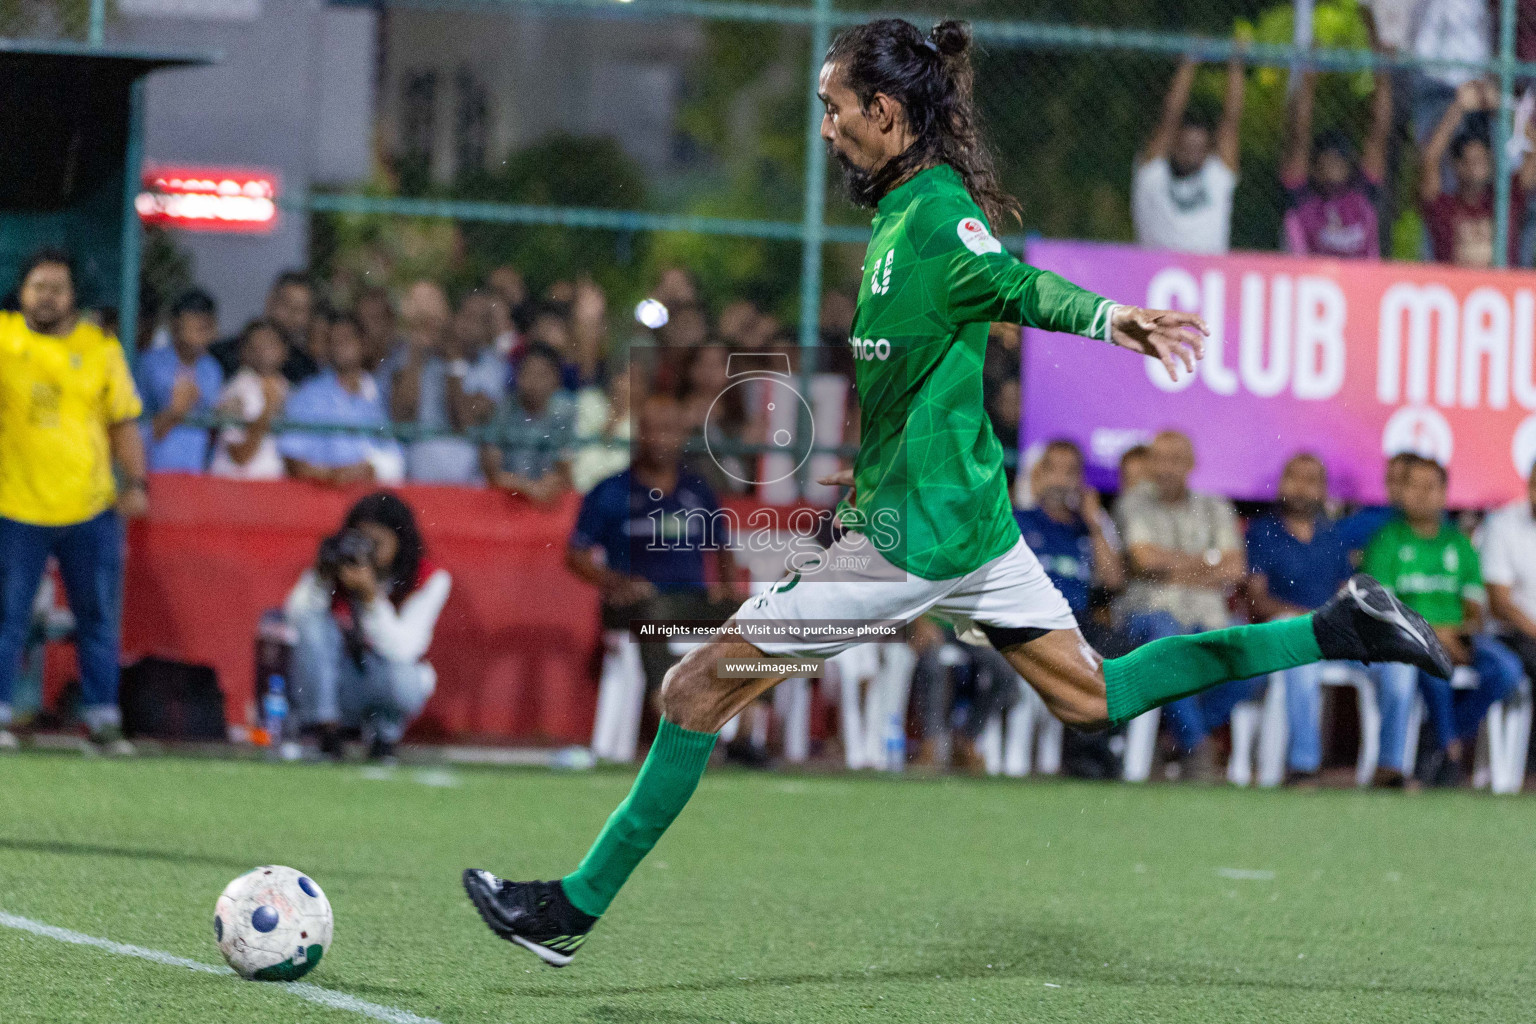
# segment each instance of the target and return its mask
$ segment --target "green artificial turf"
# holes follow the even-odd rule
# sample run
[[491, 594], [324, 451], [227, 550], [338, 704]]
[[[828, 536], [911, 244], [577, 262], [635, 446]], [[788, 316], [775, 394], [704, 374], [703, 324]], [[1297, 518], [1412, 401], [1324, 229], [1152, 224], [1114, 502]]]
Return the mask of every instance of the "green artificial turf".
[[[276, 861], [307, 870], [326, 890], [336, 910], [335, 944], [309, 982], [444, 1022], [486, 1022], [1059, 1021], [1515, 1021], [1536, 1019], [1536, 915], [1530, 895], [1536, 848], [1536, 802], [1471, 794], [1304, 793], [1060, 783], [785, 776], [714, 772], [569, 968], [556, 972], [490, 936], [459, 891], [458, 871], [474, 865], [517, 877], [555, 877], [571, 867], [630, 782], [623, 773], [392, 769], [167, 759], [123, 761], [32, 755], [0, 759], [0, 910], [69, 929], [217, 964], [210, 914], [221, 887], [248, 867]], [[302, 1002], [277, 986], [194, 973], [0, 928], [0, 1021], [99, 1024], [147, 1021], [227, 1022], [362, 1021], [367, 1018]]]

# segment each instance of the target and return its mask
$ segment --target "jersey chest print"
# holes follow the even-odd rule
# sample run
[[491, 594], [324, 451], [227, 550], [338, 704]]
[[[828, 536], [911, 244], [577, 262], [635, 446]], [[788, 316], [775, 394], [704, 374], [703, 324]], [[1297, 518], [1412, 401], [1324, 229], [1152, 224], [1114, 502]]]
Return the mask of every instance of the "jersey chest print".
[[872, 295], [879, 295], [888, 294], [890, 290], [892, 269], [895, 253], [894, 247], [886, 253], [883, 259], [876, 260], [871, 271], [870, 280], [870, 291]]

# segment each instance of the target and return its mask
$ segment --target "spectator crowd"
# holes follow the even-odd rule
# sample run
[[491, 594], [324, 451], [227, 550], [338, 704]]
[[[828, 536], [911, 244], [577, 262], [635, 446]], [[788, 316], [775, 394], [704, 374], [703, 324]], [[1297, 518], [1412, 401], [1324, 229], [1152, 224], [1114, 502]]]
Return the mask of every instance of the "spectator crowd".
[[[774, 500], [762, 471], [784, 429], [761, 390], [734, 386], [738, 359], [772, 357], [820, 376], [815, 417], [858, 423], [847, 341], [854, 299], [828, 292], [819, 315], [824, 344], [813, 367], [784, 323], [745, 298], [710, 304], [687, 269], [664, 270], [631, 320], [592, 279], [557, 281], [535, 296], [516, 267], [500, 266], [459, 296], [426, 279], [392, 293], [290, 270], [274, 280], [261, 316], [224, 337], [216, 299], [193, 288], [142, 330], [132, 371], [106, 354], [105, 335], [60, 303], [73, 286], [64, 256], [44, 256], [22, 276], [27, 331], [52, 321], [93, 359], [81, 381], [110, 395], [110, 408], [77, 424], [80, 443], [98, 454], [55, 508], [0, 486], [0, 659], [14, 665], [46, 558], [58, 559], [78, 619], [88, 725], [103, 743], [121, 742], [110, 653], [118, 643], [112, 599], [122, 572], [118, 516], [142, 513], [151, 473], [193, 473], [243, 480], [295, 479], [333, 488], [409, 483], [490, 488], [544, 506], [580, 498], [566, 567], [601, 594], [605, 653], [592, 751], [612, 761], [635, 757], [647, 703], [676, 652], [634, 639], [625, 624], [637, 618], [721, 619], [760, 579], [707, 524], [730, 493]], [[1167, 706], [1164, 759], [1181, 778], [1215, 779], [1234, 710], [1284, 682], [1289, 781], [1311, 786], [1324, 765], [1325, 686], [1343, 676], [1365, 681], [1380, 712], [1373, 783], [1386, 788], [1465, 781], [1483, 718], [1536, 668], [1536, 474], [1528, 496], [1475, 522], [1448, 513], [1446, 467], [1407, 453], [1386, 463], [1387, 505], [1342, 511], [1321, 460], [1301, 450], [1287, 464], [1270, 508], [1245, 508], [1188, 486], [1199, 454], [1185, 435], [1168, 430], [1125, 453], [1112, 504], [1085, 483], [1083, 452], [1064, 439], [1025, 455], [1015, 483], [1019, 527], [1098, 649], [1110, 655], [1172, 635], [1303, 614], [1323, 604], [1357, 568], [1379, 577], [1436, 628], [1461, 671], [1453, 682], [1403, 666], [1304, 666], [1275, 679], [1241, 680]], [[1515, 265], [1536, 259], [1536, 136], [1528, 116], [1516, 121], [1509, 238], [1493, 238], [1495, 86], [1460, 70], [1375, 74], [1364, 135], [1314, 130], [1321, 72], [1293, 71], [1279, 181], [1286, 199], [1281, 246], [1294, 254], [1370, 260], [1388, 252], [1396, 182], [1412, 174], [1425, 256], [1459, 266], [1490, 267], [1501, 244]], [[345, 655], [347, 630], [332, 620], [331, 583], [316, 569], [296, 586], [288, 612], [301, 634], [295, 697], [329, 751], [337, 727], [368, 720], [379, 749], [391, 749], [435, 685], [423, 656], [450, 584], [425, 570], [415, 521], [382, 494], [348, 528], [374, 527], [377, 562], [356, 568], [357, 620], [398, 657], [365, 661]], [[838, 656], [830, 676], [842, 731], [834, 751], [851, 767], [997, 767], [982, 751], [988, 731], [1027, 721], [1032, 696], [1004, 660], [931, 622], [918, 622], [902, 643]], [[1227, 65], [1219, 123], [1209, 126], [1187, 116], [1199, 65], [1182, 62], [1132, 174], [1132, 215], [1141, 245], [1209, 254], [1227, 251], [1239, 179], [1246, 72], [1240, 50]], [[1487, 59], [1493, 23], [1486, 0], [1361, 0], [1376, 48], [1443, 60]], [[1019, 443], [1019, 330], [995, 325], [983, 367], [987, 413], [1004, 448]], [[772, 723], [803, 723], [811, 705], [807, 681], [793, 680], [730, 727], [733, 757], [766, 762]], [[1059, 763], [1079, 775], [1115, 775], [1122, 746], [1103, 737], [1066, 737]], [[785, 729], [780, 751], [792, 761], [811, 754], [800, 726]], [[1536, 15], [1522, 6], [1521, 57], [1536, 58]], [[0, 671], [0, 748], [8, 745], [10, 681]], [[21, 346], [21, 314], [0, 314], [0, 342]], [[635, 547], [655, 522], [672, 531], [661, 548]], [[1420, 707], [1428, 720], [1422, 759], [1414, 743]], [[114, 462], [123, 485], [115, 500], [107, 479]], [[6, 456], [45, 471], [35, 453]], [[855, 426], [829, 443], [857, 444]]]
[[[215, 300], [198, 290], [179, 297], [139, 352], [134, 374], [143, 414], [123, 393], [105, 422], [116, 461], [130, 469], [128, 504], [144, 502], [144, 476], [120, 430], [133, 423], [148, 473], [205, 473], [250, 481], [288, 476], [326, 487], [414, 482], [495, 488], [542, 505], [581, 494], [566, 566], [601, 593], [605, 653], [592, 751], [612, 761], [634, 758], [647, 703], [677, 651], [637, 640], [625, 625], [637, 619], [722, 619], [763, 578], [748, 581], [726, 539], [706, 528], [726, 492], [764, 494], [749, 469], [768, 424], [757, 402], [730, 395], [733, 357], [768, 354], [798, 360], [797, 340], [749, 302], [730, 302], [711, 317], [689, 273], [669, 270], [654, 285], [651, 312], [616, 346], [604, 292], [589, 281], [556, 284], [535, 300], [508, 267], [451, 303], [441, 286], [417, 281], [394, 304], [384, 291], [364, 290], [347, 304], [300, 272], [275, 280], [263, 316], [221, 341]], [[1460, 669], [1455, 685], [1404, 666], [1309, 666], [1284, 673], [1289, 781], [1312, 786], [1324, 765], [1325, 684], [1343, 672], [1367, 680], [1379, 709], [1375, 785], [1458, 784], [1469, 776], [1479, 729], [1491, 706], [1514, 695], [1536, 662], [1536, 491], [1474, 525], [1448, 514], [1446, 468], [1408, 453], [1386, 463], [1387, 505], [1339, 514], [1322, 461], [1301, 451], [1286, 464], [1272, 507], [1237, 510], [1228, 499], [1189, 488], [1198, 455], [1187, 436], [1168, 430], [1125, 453], [1112, 505], [1085, 483], [1083, 452], [1066, 440], [1026, 453], [1016, 481], [1019, 527], [1100, 651], [1119, 652], [1168, 636], [1305, 613], [1325, 602], [1357, 567], [1378, 577], [1435, 626]], [[833, 660], [823, 705], [836, 707], [841, 730], [826, 751], [851, 767], [998, 768], [996, 753], [983, 755], [987, 730], [1026, 721], [1034, 697], [1003, 659], [932, 622], [918, 622], [900, 644], [870, 645]], [[398, 658], [369, 661], [337, 654], [346, 644], [313, 572], [297, 586], [288, 609], [301, 637], [293, 675], [298, 714], [336, 752], [335, 729], [363, 722], [376, 751], [390, 751], [435, 684], [422, 657], [449, 584], [419, 569], [423, 539], [387, 493], [368, 500], [405, 541], [376, 537], [378, 559], [355, 587], [360, 628], [403, 638]], [[1162, 762], [1179, 778], [1217, 779], [1232, 711], [1280, 680], [1254, 678], [1168, 705]], [[21, 609], [42, 558], [105, 560], [118, 528], [99, 485], [77, 528], [11, 538], [10, 566], [27, 567], [6, 604]], [[796, 761], [812, 755], [804, 723], [813, 703], [808, 681], [794, 679], [731, 726], [731, 756], [766, 764], [774, 722], [783, 727], [777, 753]], [[995, 330], [985, 369], [991, 423], [1005, 447], [1018, 442], [1018, 331]], [[1057, 735], [1056, 764], [1078, 775], [1117, 776], [1122, 745], [1111, 738]], [[831, 294], [822, 311], [827, 338], [846, 337], [852, 302]], [[857, 422], [846, 366], [829, 357], [819, 371], [842, 387], [846, 422]], [[114, 645], [116, 626], [79, 601], [80, 628]], [[699, 449], [709, 431], [744, 445], [736, 455]], [[108, 743], [121, 741], [105, 706], [91, 725]], [[636, 547], [654, 522], [668, 525], [667, 545]], [[29, 273], [45, 284], [68, 266], [46, 259]], [[109, 693], [111, 675], [103, 660], [86, 697]], [[1415, 744], [1418, 716], [1427, 716], [1422, 757]]]
[[[297, 271], [280, 274], [269, 291], [263, 315], [223, 339], [214, 298], [197, 288], [175, 299], [162, 323], [143, 333], [134, 377], [145, 408], [141, 429], [151, 472], [200, 473], [246, 480], [294, 478], [337, 487], [367, 482], [486, 486], [547, 504], [572, 491], [583, 493], [627, 464], [631, 406], [641, 396], [664, 395], [679, 403], [687, 437], [748, 446], [762, 442], [769, 425], [762, 410], [753, 411], [728, 387], [731, 355], [775, 353], [799, 363], [797, 340], [774, 316], [741, 299], [708, 317], [693, 276], [676, 268], [661, 275], [650, 302], [662, 319], [650, 327], [636, 320], [632, 336], [613, 338], [606, 294], [592, 281], [557, 282], [541, 297], [530, 297], [517, 270], [501, 266], [454, 304], [436, 282], [417, 281], [405, 289], [397, 306], [382, 288], [349, 295]], [[751, 489], [752, 473], [732, 472], [747, 456], [729, 456], [700, 463], [712, 485], [735, 492]], [[852, 300], [831, 294], [823, 316], [828, 337], [844, 339], [852, 316]], [[840, 339], [825, 371], [847, 370]], [[638, 355], [611, 362], [614, 350]]]
[[[1326, 75], [1343, 76], [1351, 73], [1293, 69], [1287, 84], [1287, 124], [1277, 175], [1284, 205], [1279, 248], [1293, 254], [1345, 259], [1372, 259], [1405, 248], [1392, 242], [1401, 207], [1417, 213], [1416, 257], [1462, 267], [1493, 267], [1496, 245], [1506, 246], [1509, 266], [1536, 266], [1536, 163], [1531, 102], [1519, 103], [1507, 149], [1510, 178], [1509, 237], [1494, 241], [1495, 138], [1500, 97], [1497, 82], [1462, 68], [1430, 65], [1399, 73], [1379, 71], [1373, 77], [1364, 132], [1333, 127], [1314, 132], [1319, 81]], [[1226, 252], [1230, 246], [1234, 199], [1240, 179], [1241, 127], [1247, 82], [1241, 46], [1229, 60], [1220, 119], [1214, 126], [1189, 112], [1199, 62], [1189, 57], [1179, 65], [1167, 90], [1159, 123], [1136, 159], [1131, 190], [1132, 219], [1139, 245], [1206, 254]], [[1358, 8], [1374, 49], [1386, 55], [1402, 54], [1430, 61], [1488, 62], [1496, 52], [1499, 0], [1361, 0]], [[1517, 0], [1516, 55], [1521, 61], [1536, 58], [1536, 4]], [[1516, 81], [1517, 94], [1530, 84]]]

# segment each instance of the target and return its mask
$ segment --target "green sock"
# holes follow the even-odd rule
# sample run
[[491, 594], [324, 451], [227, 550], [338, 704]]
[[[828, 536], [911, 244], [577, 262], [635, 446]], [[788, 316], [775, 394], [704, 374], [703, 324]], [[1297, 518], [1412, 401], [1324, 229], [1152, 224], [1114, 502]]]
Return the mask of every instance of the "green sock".
[[1313, 630], [1311, 614], [1290, 619], [1155, 640], [1125, 656], [1104, 661], [1109, 721], [1114, 725], [1123, 724], [1149, 710], [1209, 688], [1221, 682], [1248, 679], [1323, 659]]
[[613, 813], [576, 871], [561, 880], [567, 897], [579, 909], [592, 916], [601, 916], [640, 861], [646, 856], [689, 800], [704, 772], [718, 734], [687, 730], [663, 718], [652, 746], [627, 798]]

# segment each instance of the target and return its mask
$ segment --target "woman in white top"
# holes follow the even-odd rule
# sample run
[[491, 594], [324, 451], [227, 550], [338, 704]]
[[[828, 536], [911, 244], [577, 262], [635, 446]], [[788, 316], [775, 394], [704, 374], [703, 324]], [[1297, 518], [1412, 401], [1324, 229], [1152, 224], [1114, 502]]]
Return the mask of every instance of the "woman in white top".
[[288, 392], [288, 383], [280, 371], [288, 350], [275, 325], [265, 320], [254, 320], [242, 332], [240, 349], [241, 367], [224, 387], [217, 408], [218, 414], [243, 421], [244, 426], [226, 426], [220, 430], [209, 471], [212, 475], [247, 480], [281, 479], [286, 475], [283, 461], [270, 430], [271, 423], [281, 414]]
[[340, 751], [339, 730], [361, 728], [370, 745], [370, 758], [391, 758], [397, 742], [435, 689], [436, 673], [424, 658], [452, 584], [449, 573], [430, 564], [411, 509], [395, 494], [379, 492], [360, 499], [349, 512], [339, 533], [323, 540], [315, 565], [305, 571], [286, 601], [285, 614], [298, 633], [290, 675], [298, 721], [319, 731], [322, 752], [335, 757]]

